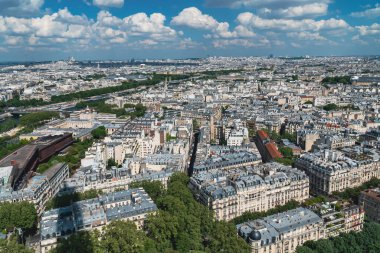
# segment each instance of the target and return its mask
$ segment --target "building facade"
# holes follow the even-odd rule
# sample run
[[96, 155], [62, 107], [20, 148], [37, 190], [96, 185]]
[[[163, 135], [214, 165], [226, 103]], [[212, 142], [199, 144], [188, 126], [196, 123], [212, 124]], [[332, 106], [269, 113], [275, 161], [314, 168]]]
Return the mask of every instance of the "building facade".
[[69, 206], [51, 210], [44, 212], [41, 218], [40, 227], [41, 240], [40, 245], [40, 253], [46, 253], [57, 245], [59, 238], [66, 238], [77, 231], [92, 230], [97, 229], [101, 231], [104, 226], [115, 220], [122, 220], [134, 222], [140, 230], [148, 214], [156, 212], [157, 208], [152, 200], [142, 188], [134, 189], [106, 194], [93, 199], [76, 202]]
[[329, 195], [336, 191], [339, 192], [344, 190], [349, 187], [356, 187], [370, 180], [371, 178], [380, 176], [380, 161], [375, 161], [369, 157], [357, 157], [357, 159], [351, 158], [338, 151], [325, 150], [324, 152], [314, 153], [309, 153], [302, 156], [296, 160], [295, 165], [297, 168], [306, 172], [310, 179], [310, 191], [316, 194], [322, 194]]
[[237, 169], [221, 171], [217, 170], [211, 172], [194, 175], [190, 180], [190, 187], [200, 202], [213, 210], [218, 220], [230, 220], [248, 211], [255, 212], [261, 212], [266, 211], [277, 206], [285, 204], [292, 200], [302, 202], [309, 197], [309, 180], [304, 172], [276, 163], [270, 163], [253, 167], [242, 167]]
[[370, 219], [376, 221], [376, 222], [380, 222], [380, 188], [375, 188], [377, 189], [369, 189], [361, 192], [359, 199], [359, 204], [363, 207], [366, 214]]
[[287, 211], [237, 225], [238, 234], [251, 246], [251, 253], [291, 253], [296, 252], [297, 246], [301, 246], [307, 241], [314, 241], [331, 237], [337, 236], [341, 233], [348, 233], [352, 231], [356, 232], [362, 230], [364, 218], [364, 211], [358, 206], [349, 206], [339, 211], [329, 208], [321, 207], [316, 207], [317, 210], [301, 207]]

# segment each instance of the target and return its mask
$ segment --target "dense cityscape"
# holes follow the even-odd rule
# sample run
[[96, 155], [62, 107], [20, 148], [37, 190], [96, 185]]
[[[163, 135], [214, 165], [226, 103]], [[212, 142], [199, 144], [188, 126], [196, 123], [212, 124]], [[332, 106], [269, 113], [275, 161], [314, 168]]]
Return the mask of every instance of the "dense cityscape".
[[194, 0], [190, 1], [168, 0], [0, 0], [0, 253], [380, 253], [380, 2], [368, 0]]
[[224, 57], [184, 60], [132, 60], [124, 62], [76, 62], [73, 58], [68, 61], [2, 65], [1, 70], [1, 159], [0, 224], [6, 247], [13, 247], [20, 252], [320, 252], [328, 246], [332, 252], [353, 252], [341, 242], [355, 236], [371, 234], [366, 242], [355, 241], [361, 252], [378, 252], [380, 210], [380, 124], [379, 109], [380, 59], [376, 57], [303, 57], [291, 58], [271, 57]]

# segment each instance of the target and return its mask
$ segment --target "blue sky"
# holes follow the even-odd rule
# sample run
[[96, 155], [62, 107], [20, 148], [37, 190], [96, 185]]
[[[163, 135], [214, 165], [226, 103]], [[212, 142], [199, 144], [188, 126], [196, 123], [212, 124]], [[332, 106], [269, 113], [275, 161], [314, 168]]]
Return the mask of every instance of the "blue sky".
[[380, 2], [364, 0], [199, 0], [15, 0], [0, 0], [0, 61], [22, 61], [66, 59], [71, 56], [81, 60], [104, 59], [122, 60], [133, 58], [179, 58], [215, 56], [261, 56], [271, 54], [285, 56], [316, 55], [371, 55], [380, 53]]

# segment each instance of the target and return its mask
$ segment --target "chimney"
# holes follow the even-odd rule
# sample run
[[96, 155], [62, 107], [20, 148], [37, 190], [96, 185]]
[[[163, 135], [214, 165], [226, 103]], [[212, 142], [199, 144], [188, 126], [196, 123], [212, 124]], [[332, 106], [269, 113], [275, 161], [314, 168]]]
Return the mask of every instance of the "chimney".
[[17, 167], [17, 161], [13, 160], [11, 160], [11, 165], [15, 167], [16, 165]]

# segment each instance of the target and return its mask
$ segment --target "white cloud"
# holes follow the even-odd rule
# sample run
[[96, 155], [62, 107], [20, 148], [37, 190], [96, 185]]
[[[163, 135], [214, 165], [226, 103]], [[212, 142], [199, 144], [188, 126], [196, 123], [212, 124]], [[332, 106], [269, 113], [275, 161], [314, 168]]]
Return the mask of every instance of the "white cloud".
[[175, 30], [165, 25], [166, 17], [160, 13], [154, 13], [148, 17], [145, 13], [139, 13], [126, 17], [122, 19], [114, 16], [107, 11], [100, 11], [97, 16], [96, 20], [89, 19], [84, 15], [73, 15], [66, 7], [54, 13], [40, 17], [32, 18], [28, 18], [6, 17], [0, 16], [0, 41], [2, 37], [7, 45], [14, 45], [18, 43], [22, 40], [27, 42], [31, 47], [41, 45], [53, 45], [59, 43], [65, 43], [64, 47], [71, 48], [76, 48], [83, 45], [87, 48], [93, 47], [96, 45], [125, 44], [129, 39], [137, 41], [154, 41], [155, 44], [170, 42], [172, 43], [180, 41]]
[[123, 22], [122, 20], [112, 15], [110, 12], [102, 10], [102, 11], [99, 12], [97, 16], [97, 23], [101, 26], [120, 26]]
[[351, 16], [356, 17], [361, 17], [372, 18], [379, 17], [380, 15], [380, 4], [376, 4], [374, 8], [371, 8], [361, 12], [355, 12], [351, 13]]
[[232, 38], [237, 37], [237, 32], [231, 32], [230, 29], [229, 23], [225, 22], [219, 22], [211, 16], [206, 14], [203, 14], [198, 8], [194, 7], [190, 7], [183, 10], [176, 16], [172, 18], [171, 24], [178, 26], [185, 26], [196, 29], [211, 31], [213, 34], [207, 34], [206, 37], [211, 37]]
[[218, 40], [214, 40], [213, 43], [212, 43], [215, 48], [224, 48], [233, 46], [234, 47], [243, 47], [248, 48], [257, 47], [261, 47], [270, 46], [270, 41], [265, 38], [263, 38], [259, 40], [255, 40], [241, 39], [232, 39], [228, 40], [226, 39]]
[[184, 39], [179, 42], [179, 46], [178, 48], [182, 50], [190, 49], [198, 47], [202, 44], [199, 43], [194, 41], [190, 38], [186, 38]]
[[164, 25], [166, 17], [160, 13], [154, 13], [148, 16], [144, 13], [138, 13], [127, 17], [123, 19], [123, 23], [121, 26], [121, 30], [125, 29], [128, 34], [135, 36], [140, 36], [148, 34], [152, 38], [159, 40], [166, 40], [175, 38], [177, 34], [175, 30], [169, 27]]
[[206, 0], [206, 5], [216, 7], [242, 8], [256, 8], [279, 9], [285, 9], [291, 7], [305, 5], [313, 3], [328, 3], [331, 1], [329, 0], [274, 0], [221, 0]]
[[44, 3], [44, 0], [0, 0], [0, 15], [13, 16], [29, 16], [33, 14], [37, 13], [41, 10], [40, 9]]
[[319, 16], [326, 15], [328, 10], [328, 5], [325, 3], [311, 3], [313, 4], [309, 4], [300, 6], [291, 7], [284, 9], [280, 9], [276, 11], [272, 12], [272, 11], [269, 13], [273, 13], [281, 17], [285, 18], [306, 17], [315, 17]]
[[10, 45], [18, 45], [22, 43], [23, 42], [23, 38], [18, 36], [5, 36], [5, 44]]
[[302, 32], [292, 32], [286, 35], [288, 36], [288, 37], [297, 39], [302, 40], [322, 41], [326, 41], [327, 39], [319, 34], [320, 33]]
[[215, 29], [218, 25], [219, 23], [211, 16], [202, 13], [198, 8], [194, 7], [188, 7], [190, 8], [186, 8], [180, 12], [177, 16], [173, 17], [172, 21], [171, 22], [172, 25], [183, 26], [191, 27], [191, 28], [208, 30]]
[[249, 12], [245, 12], [240, 14], [237, 19], [240, 24], [250, 29], [254, 28], [261, 29], [268, 29], [282, 31], [315, 31], [331, 29], [346, 29], [350, 27], [344, 20], [340, 19], [336, 19], [332, 18], [327, 20], [318, 20], [318, 21], [311, 19], [294, 20], [290, 19], [265, 19], [253, 14]]
[[370, 26], [359, 26], [355, 27], [359, 30], [360, 35], [364, 36], [373, 35], [379, 35], [380, 33], [380, 24], [376, 23], [375, 23]]
[[124, 0], [93, 0], [93, 4], [96, 6], [101, 7], [114, 7], [121, 8], [124, 4]]

